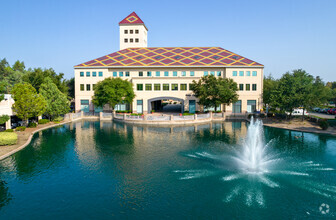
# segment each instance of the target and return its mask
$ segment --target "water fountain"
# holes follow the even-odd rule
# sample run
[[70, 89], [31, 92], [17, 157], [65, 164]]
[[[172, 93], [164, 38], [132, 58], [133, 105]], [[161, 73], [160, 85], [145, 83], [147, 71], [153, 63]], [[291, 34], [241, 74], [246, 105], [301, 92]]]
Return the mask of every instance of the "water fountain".
[[272, 150], [272, 146], [273, 140], [265, 144], [264, 134], [262, 121], [251, 118], [246, 137], [240, 146], [236, 148], [233, 152], [223, 155], [217, 155], [206, 152], [198, 152], [185, 155], [191, 158], [209, 162], [213, 165], [213, 169], [185, 170], [177, 170], [174, 172], [183, 174], [180, 180], [187, 180], [218, 175], [223, 182], [228, 182], [237, 181], [237, 185], [225, 196], [223, 202], [230, 202], [239, 196], [245, 196], [245, 205], [249, 206], [256, 204], [261, 207], [265, 207], [265, 200], [262, 185], [272, 188], [280, 188], [281, 183], [289, 184], [308, 191], [331, 199], [336, 201], [336, 187], [319, 182], [314, 176], [314, 172], [319, 171], [334, 171], [334, 169], [312, 161], [301, 161], [297, 158], [291, 158], [289, 155], [283, 156], [276, 154]]

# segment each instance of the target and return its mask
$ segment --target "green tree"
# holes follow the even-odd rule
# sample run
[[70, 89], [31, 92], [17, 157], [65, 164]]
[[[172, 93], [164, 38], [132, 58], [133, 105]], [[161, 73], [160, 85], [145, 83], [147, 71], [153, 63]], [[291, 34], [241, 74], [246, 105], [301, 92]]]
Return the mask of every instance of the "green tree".
[[276, 87], [271, 91], [270, 100], [272, 107], [277, 107], [283, 112], [289, 112], [290, 116], [295, 107], [296, 108], [303, 107], [303, 110], [312, 108], [319, 105], [327, 100], [330, 94], [325, 88], [324, 84], [319, 77], [315, 78], [311, 75], [301, 69], [297, 69], [290, 73], [290, 72], [285, 73], [279, 80]]
[[193, 80], [193, 82], [191, 85], [192, 90], [197, 98], [199, 99], [199, 104], [208, 107], [215, 107], [215, 111], [217, 111], [217, 106], [221, 104], [229, 105], [231, 103], [237, 102], [238, 98], [237, 90], [238, 91], [237, 83], [231, 79], [225, 78], [217, 78], [212, 75], [204, 76], [198, 81]]
[[15, 63], [12, 68], [10, 66], [6, 60], [7, 59], [4, 59], [0, 61], [0, 82], [2, 86], [2, 87], [0, 92], [5, 93], [10, 93], [11, 90], [15, 84], [23, 82], [22, 81], [22, 76], [24, 75], [25, 71], [25, 67], [23, 62], [17, 61]]
[[12, 91], [13, 98], [15, 102], [13, 105], [13, 109], [16, 113], [17, 116], [26, 122], [30, 117], [34, 117], [42, 115], [45, 112], [46, 108], [46, 102], [42, 95], [38, 94], [33, 86], [27, 83], [20, 83], [15, 85]]
[[9, 120], [11, 118], [7, 115], [1, 115], [0, 118], [0, 124], [3, 124]]
[[62, 73], [57, 74], [52, 68], [48, 69], [36, 68], [34, 69], [29, 69], [25, 75], [23, 77], [23, 81], [29, 83], [39, 92], [39, 90], [41, 86], [45, 81], [48, 77], [49, 77], [58, 88], [61, 92], [67, 95], [68, 93], [68, 88], [66, 82], [67, 81], [63, 78], [64, 74]]
[[269, 77], [264, 77], [263, 84], [263, 101], [264, 105], [271, 105], [272, 103], [272, 93], [277, 86], [278, 82], [278, 81], [273, 78], [272, 75], [267, 76]]
[[108, 104], [114, 109], [115, 105], [122, 103], [132, 103], [133, 100], [135, 96], [132, 83], [126, 80], [123, 80], [119, 78], [107, 78], [97, 83], [94, 89], [94, 95], [92, 101], [94, 105], [102, 107], [106, 104]]
[[75, 80], [76, 79], [72, 78], [66, 81], [68, 89], [68, 95], [70, 99], [70, 100], [74, 98], [75, 96]]
[[52, 119], [62, 114], [65, 114], [69, 112], [70, 108], [69, 106], [70, 104], [68, 100], [66, 95], [60, 91], [50, 78], [46, 78], [44, 83], [40, 85], [42, 86], [40, 88], [40, 93], [45, 99], [47, 104], [45, 114], [49, 116]]

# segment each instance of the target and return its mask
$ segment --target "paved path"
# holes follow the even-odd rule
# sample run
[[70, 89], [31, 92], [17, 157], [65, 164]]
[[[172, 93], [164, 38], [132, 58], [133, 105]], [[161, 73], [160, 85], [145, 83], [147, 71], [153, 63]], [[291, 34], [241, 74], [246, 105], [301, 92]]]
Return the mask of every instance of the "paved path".
[[335, 115], [324, 114], [322, 113], [311, 112], [310, 114], [309, 112], [310, 115], [315, 116], [326, 119], [335, 119]]

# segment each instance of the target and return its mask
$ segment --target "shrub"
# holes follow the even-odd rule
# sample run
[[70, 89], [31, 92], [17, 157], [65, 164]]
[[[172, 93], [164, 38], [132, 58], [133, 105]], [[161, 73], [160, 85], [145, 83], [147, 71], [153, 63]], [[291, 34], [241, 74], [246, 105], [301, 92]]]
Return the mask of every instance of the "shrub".
[[326, 120], [322, 120], [319, 122], [319, 126], [324, 130], [327, 130], [329, 126], [329, 124]]
[[40, 119], [38, 122], [38, 124], [46, 124], [50, 122], [48, 119]]
[[9, 145], [13, 145], [17, 143], [17, 134], [13, 132], [14, 133], [4, 132], [0, 132], [0, 146]]
[[65, 119], [61, 116], [59, 116], [55, 118], [54, 119], [53, 121], [55, 122], [59, 122], [64, 120]]
[[151, 110], [151, 113], [154, 113], [155, 111], [156, 110]]
[[12, 129], [8, 129], [4, 131], [2, 132], [14, 132], [14, 130]]
[[24, 126], [20, 126], [15, 129], [17, 131], [25, 131], [26, 127]]
[[38, 125], [34, 122], [30, 122], [28, 125], [29, 128], [36, 128], [37, 126]]
[[195, 115], [193, 113], [185, 112], [183, 114], [184, 116], [191, 115]]
[[131, 113], [131, 116], [142, 116], [142, 113]]

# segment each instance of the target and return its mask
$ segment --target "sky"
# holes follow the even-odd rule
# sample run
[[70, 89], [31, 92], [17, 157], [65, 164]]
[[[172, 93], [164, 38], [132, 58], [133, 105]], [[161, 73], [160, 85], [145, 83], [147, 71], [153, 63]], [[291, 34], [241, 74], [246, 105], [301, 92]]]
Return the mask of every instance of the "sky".
[[37, 68], [52, 68], [57, 72], [63, 72], [66, 78], [73, 78], [75, 65], [106, 55], [119, 50], [119, 22], [132, 12], [135, 11], [148, 27], [148, 47], [201, 46], [218, 46], [263, 64], [265, 68], [263, 73], [267, 76], [271, 74], [274, 78], [280, 78], [283, 73], [297, 69], [303, 69], [313, 76], [319, 76], [325, 81], [336, 81], [335, 65], [336, 61], [336, 0], [281, 0], [277, 1], [245, 0], [194, 1], [172, 0], [165, 1], [157, 0], [153, 1], [103, 0], [83, 0], [79, 1], [71, 0], [0, 0], [1, 5], [0, 22], [0, 59], [5, 58], [11, 65], [17, 60], [24, 61], [26, 67]]

